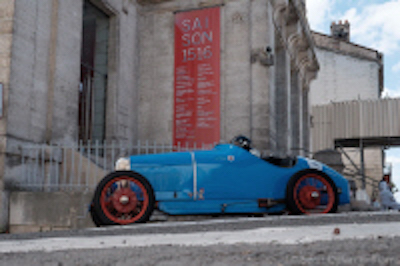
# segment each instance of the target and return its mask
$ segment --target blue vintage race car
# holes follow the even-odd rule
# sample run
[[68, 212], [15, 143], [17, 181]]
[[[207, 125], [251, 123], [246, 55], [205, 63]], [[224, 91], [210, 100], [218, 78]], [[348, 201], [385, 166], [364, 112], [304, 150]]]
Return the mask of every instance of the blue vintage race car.
[[116, 165], [117, 171], [111, 173], [102, 179], [96, 189], [92, 203], [91, 214], [96, 225], [109, 225], [139, 223], [148, 221], [155, 208], [169, 215], [187, 215], [202, 214], [279, 213], [287, 210], [293, 214], [331, 213], [337, 211], [338, 205], [349, 203], [349, 188], [348, 181], [341, 175], [322, 163], [307, 158], [299, 157], [295, 158], [259, 157], [252, 154], [247, 147], [239, 146], [232, 144], [218, 144], [211, 150], [205, 151], [175, 152], [162, 154], [142, 155], [119, 159]]

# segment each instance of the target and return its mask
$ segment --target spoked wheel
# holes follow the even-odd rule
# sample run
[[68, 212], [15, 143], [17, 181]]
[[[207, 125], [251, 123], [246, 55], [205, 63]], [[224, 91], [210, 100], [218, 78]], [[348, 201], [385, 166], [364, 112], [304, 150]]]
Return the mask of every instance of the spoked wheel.
[[330, 213], [336, 212], [338, 204], [337, 188], [329, 177], [322, 172], [314, 170], [305, 170], [294, 175], [288, 183], [287, 188], [287, 205], [290, 212], [294, 214], [307, 214]]
[[130, 172], [114, 172], [105, 177], [99, 184], [96, 189], [93, 201], [93, 212], [92, 217], [96, 218], [95, 224], [106, 225], [124, 225], [134, 223], [147, 222], [150, 216], [153, 211], [155, 202], [154, 193], [150, 185], [146, 179], [138, 173]]

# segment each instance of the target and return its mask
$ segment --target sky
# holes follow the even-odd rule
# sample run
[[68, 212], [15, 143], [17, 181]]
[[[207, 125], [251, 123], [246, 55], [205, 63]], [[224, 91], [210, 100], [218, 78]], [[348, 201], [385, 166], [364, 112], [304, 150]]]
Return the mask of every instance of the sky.
[[[383, 97], [400, 97], [400, 0], [306, 0], [307, 14], [311, 29], [320, 33], [330, 34], [330, 26], [333, 21], [348, 20], [350, 24], [350, 41], [357, 44], [377, 50], [384, 54], [384, 88]], [[386, 162], [392, 165], [392, 180], [400, 190], [400, 148], [391, 148], [386, 151]], [[400, 192], [396, 192], [395, 197], [400, 202]]]

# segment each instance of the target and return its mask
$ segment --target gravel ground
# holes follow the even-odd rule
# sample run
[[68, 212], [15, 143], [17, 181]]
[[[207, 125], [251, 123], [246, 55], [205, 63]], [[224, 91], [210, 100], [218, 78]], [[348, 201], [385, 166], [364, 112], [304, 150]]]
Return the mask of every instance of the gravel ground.
[[229, 216], [213, 217], [215, 218], [198, 216], [192, 217], [182, 216], [173, 218], [171, 222], [161, 222], [141, 224], [137, 224], [125, 226], [118, 226], [79, 230], [27, 233], [21, 234], [0, 234], [0, 241], [17, 240], [59, 237], [115, 235], [135, 234], [179, 233], [221, 231], [228, 230], [243, 230], [268, 227], [282, 227], [311, 226], [331, 224], [337, 225], [342, 224], [356, 223], [358, 224], [388, 222], [400, 222], [400, 212], [350, 212], [348, 213], [329, 214], [309, 216], [298, 216], [284, 215], [246, 218], [242, 216], [233, 217]]
[[343, 241], [316, 242], [311, 244], [293, 245], [220, 245], [204, 247], [158, 246], [143, 248], [95, 250], [87, 250], [47, 253], [38, 252], [25, 254], [3, 254], [0, 259], [0, 264], [9, 266], [16, 265], [48, 266], [53, 265], [57, 266], [74, 265], [114, 265], [123, 266], [127, 265], [146, 266], [152, 265], [157, 266], [196, 265], [218, 266], [223, 265], [400, 265], [400, 238], [379, 238], [379, 239]]
[[[245, 244], [202, 246], [157, 245], [149, 247], [96, 249], [59, 251], [55, 252], [3, 253], [0, 257], [0, 265], [64, 266], [69, 265], [133, 265], [137, 266], [144, 265], [170, 266], [183, 265], [205, 265], [209, 266], [230, 265], [400, 265], [400, 237], [378, 237], [374, 239], [321, 241], [307, 244], [288, 245], [278, 244], [259, 244], [255, 245]], [[61, 237], [100, 236], [139, 235], [148, 234], [204, 232], [226, 230], [236, 231], [255, 228], [276, 227], [288, 227], [322, 225], [358, 224], [375, 224], [400, 221], [400, 216], [399, 212], [369, 213], [351, 213], [317, 216], [273, 216], [258, 218], [249, 218], [215, 219], [193, 222], [183, 222], [179, 221], [119, 227], [114, 227], [90, 230], [39, 233], [12, 235], [0, 235], [0, 241], [29, 241], [33, 239]]]

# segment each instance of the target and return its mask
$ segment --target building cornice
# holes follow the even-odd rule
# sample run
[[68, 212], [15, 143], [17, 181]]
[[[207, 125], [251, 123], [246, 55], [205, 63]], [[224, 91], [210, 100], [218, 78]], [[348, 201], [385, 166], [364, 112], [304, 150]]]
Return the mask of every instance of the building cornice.
[[331, 36], [321, 33], [312, 31], [312, 35], [315, 42], [316, 47], [321, 49], [333, 51], [334, 52], [352, 56], [368, 60], [375, 61], [382, 64], [383, 58], [383, 54], [376, 50], [361, 45], [346, 41], [342, 40], [338, 40]]

